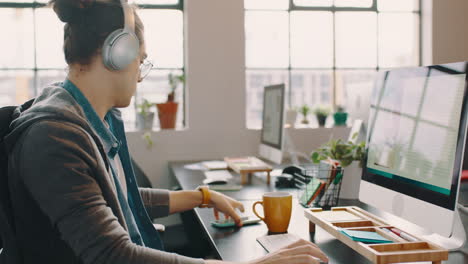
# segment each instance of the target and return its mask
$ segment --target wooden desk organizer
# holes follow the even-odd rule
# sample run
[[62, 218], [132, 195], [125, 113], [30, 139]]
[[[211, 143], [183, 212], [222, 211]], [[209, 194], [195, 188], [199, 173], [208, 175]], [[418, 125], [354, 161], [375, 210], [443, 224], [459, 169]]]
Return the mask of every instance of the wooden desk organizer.
[[[227, 164], [230, 169], [241, 175], [241, 184], [244, 185], [251, 181], [252, 174], [256, 172], [267, 172], [267, 185], [271, 184], [270, 183], [270, 172], [273, 170], [271, 166], [262, 161], [255, 157], [251, 157], [231, 158], [227, 157], [223, 159]], [[238, 160], [249, 160], [251, 159], [253, 160], [253, 164], [249, 166], [245, 166], [244, 164], [240, 165]], [[240, 163], [246, 163], [241, 161]]]
[[[317, 225], [374, 263], [378, 264], [407, 262], [430, 261], [434, 264], [442, 264], [441, 260], [448, 260], [448, 251], [426, 240], [404, 231], [420, 241], [410, 242], [400, 238], [397, 242], [396, 238], [391, 237], [384, 231], [380, 228], [393, 228], [394, 226], [390, 225], [383, 220], [358, 207], [333, 207], [330, 212], [346, 211], [362, 219], [361, 220], [347, 221], [334, 221], [330, 222], [320, 215], [322, 208], [311, 208], [305, 210], [305, 216], [310, 220], [309, 231], [314, 233]], [[376, 244], [368, 244], [354, 241], [349, 237], [339, 231], [340, 228], [349, 230], [370, 231], [374, 231], [386, 238], [396, 243]]]

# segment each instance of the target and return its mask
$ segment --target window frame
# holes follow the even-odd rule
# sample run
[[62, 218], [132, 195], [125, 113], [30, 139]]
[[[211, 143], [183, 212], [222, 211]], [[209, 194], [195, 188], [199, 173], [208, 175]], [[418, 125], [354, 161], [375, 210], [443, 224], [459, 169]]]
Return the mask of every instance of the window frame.
[[[40, 3], [35, 1], [29, 2], [20, 2], [11, 1], [7, 2], [0, 2], [0, 9], [6, 8], [25, 9], [32, 9], [33, 19], [32, 18], [34, 32], [33, 55], [33, 67], [15, 68], [6, 68], [0, 67], [0, 72], [11, 72], [28, 71], [32, 72], [33, 93], [33, 97], [37, 97], [40, 90], [38, 83], [38, 76], [40, 71], [65, 71], [65, 68], [53, 67], [38, 67], [37, 60], [37, 40], [36, 36], [37, 32], [37, 25], [35, 9], [44, 8], [50, 5], [46, 3]], [[181, 11], [184, 15], [184, 0], [178, 0], [178, 4], [169, 4], [165, 5], [157, 4], [136, 4], [139, 9], [150, 10], [148, 9], [167, 10], [176, 10]], [[185, 55], [185, 24], [182, 29], [183, 35], [183, 63], [182, 68], [169, 68], [153, 66], [152, 70], [158, 70], [181, 71], [184, 75], [186, 74]], [[182, 84], [183, 108], [184, 110], [182, 114], [183, 118], [182, 122], [182, 128], [185, 128], [187, 123], [186, 116], [187, 99], [186, 96], [186, 83]], [[133, 106], [136, 112], [137, 110], [137, 104], [138, 88], [133, 97], [135, 98]], [[135, 129], [127, 126], [125, 130], [132, 131]]]
[[[325, 70], [332, 71], [332, 76], [333, 84], [331, 88], [333, 94], [332, 95], [331, 106], [335, 109], [337, 106], [337, 73], [341, 70], [350, 71], [357, 70], [370, 71], [374, 70], [378, 72], [382, 69], [389, 69], [379, 67], [379, 22], [378, 18], [380, 13], [409, 13], [418, 15], [419, 26], [418, 27], [419, 32], [418, 37], [418, 66], [422, 65], [423, 56], [422, 41], [422, 33], [423, 29], [422, 20], [422, 0], [417, 0], [419, 7], [417, 11], [379, 11], [377, 5], [377, 0], [372, 0], [372, 5], [369, 7], [343, 7], [331, 5], [332, 6], [299, 6], [294, 3], [294, 0], [289, 0], [289, 9], [250, 9], [244, 8], [244, 12], [255, 12], [259, 11], [280, 12], [287, 12], [289, 17], [288, 21], [289, 35], [289, 48], [288, 52], [289, 58], [289, 64], [287, 68], [269, 67], [248, 67], [245, 64], [245, 72], [258, 70], [261, 71], [288, 71], [288, 97], [287, 104], [291, 107], [292, 89], [292, 72], [295, 70], [312, 70], [323, 71]], [[331, 12], [333, 17], [332, 21], [333, 31], [333, 67], [291, 67], [291, 12], [295, 11], [324, 11]], [[377, 49], [376, 67], [356, 67], [342, 68], [336, 66], [336, 12], [367, 12], [375, 12], [377, 16], [377, 39], [376, 43]], [[246, 126], [248, 122], [246, 119]]]

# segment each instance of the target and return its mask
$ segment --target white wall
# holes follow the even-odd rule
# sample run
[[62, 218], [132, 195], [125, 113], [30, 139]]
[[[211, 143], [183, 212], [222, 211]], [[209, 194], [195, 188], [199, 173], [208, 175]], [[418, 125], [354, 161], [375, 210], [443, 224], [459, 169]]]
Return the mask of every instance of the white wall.
[[433, 48], [433, 64], [437, 64], [460, 61], [468, 61], [468, 0], [433, 0], [433, 32], [432, 30], [433, 38], [432, 44]]
[[[187, 111], [188, 129], [181, 131], [170, 131], [154, 132], [152, 136], [155, 143], [152, 149], [147, 149], [141, 133], [137, 132], [128, 133], [129, 148], [133, 156], [149, 177], [154, 187], [169, 188], [175, 184], [169, 173], [167, 161], [218, 159], [229, 155], [256, 155], [260, 136], [259, 131], [247, 130], [245, 126], [245, 69], [244, 17], [243, 0], [185, 0], [185, 12], [187, 85]], [[434, 0], [433, 11], [434, 19], [428, 18], [433, 24], [432, 37], [432, 59], [435, 64], [452, 61], [468, 60], [468, 33], [465, 28], [468, 24], [468, 0]], [[330, 134], [336, 137], [346, 137], [349, 130], [345, 128], [335, 128], [331, 129], [304, 129], [293, 131], [292, 137], [299, 151], [308, 153], [330, 138]], [[162, 219], [163, 224], [174, 224], [180, 222], [177, 217]]]
[[464, 0], [422, 0], [422, 27], [423, 65], [429, 65], [463, 61], [468, 61], [468, 32], [466, 28], [468, 25], [468, 1]]

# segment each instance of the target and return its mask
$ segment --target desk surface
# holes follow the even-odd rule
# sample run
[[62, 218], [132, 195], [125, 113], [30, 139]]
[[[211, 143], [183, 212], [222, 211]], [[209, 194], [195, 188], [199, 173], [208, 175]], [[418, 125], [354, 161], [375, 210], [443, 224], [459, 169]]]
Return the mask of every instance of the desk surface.
[[[195, 213], [202, 227], [205, 231], [214, 250], [220, 259], [231, 261], [245, 261], [260, 257], [267, 253], [257, 241], [256, 243], [256, 238], [267, 234], [267, 229], [266, 225], [262, 223], [257, 225], [248, 226], [241, 228], [217, 229], [212, 227], [210, 223], [214, 218], [212, 210], [196, 208]], [[293, 205], [293, 211], [288, 232], [292, 233], [317, 244], [329, 258], [331, 263], [336, 264], [341, 263], [352, 264], [371, 263], [370, 261], [339, 241], [318, 226], [315, 235], [311, 236], [308, 231], [309, 221], [304, 217], [303, 208], [295, 201]], [[223, 192], [227, 195], [243, 202], [246, 210], [246, 214], [253, 215], [251, 208], [254, 201], [260, 200], [263, 193], [276, 190], [273, 183], [267, 186], [265, 182], [253, 176], [251, 184], [245, 186], [242, 190], [234, 192]], [[205, 177], [202, 171], [188, 170], [183, 166], [191, 162], [170, 162], [170, 169], [176, 178], [182, 189], [187, 190], [194, 189], [199, 185]], [[391, 215], [366, 205], [356, 200], [340, 200], [340, 206], [356, 205], [393, 223], [402, 221]], [[468, 244], [462, 249], [464, 250], [449, 254], [449, 260], [443, 263], [459, 264], [468, 263]], [[465, 191], [461, 196], [460, 200], [464, 203], [468, 203], [468, 192]], [[462, 214], [462, 220], [465, 225], [465, 229], [468, 230], [468, 217]], [[413, 230], [420, 230], [419, 228], [408, 223], [404, 223]], [[420, 264], [424, 262], [417, 262]]]

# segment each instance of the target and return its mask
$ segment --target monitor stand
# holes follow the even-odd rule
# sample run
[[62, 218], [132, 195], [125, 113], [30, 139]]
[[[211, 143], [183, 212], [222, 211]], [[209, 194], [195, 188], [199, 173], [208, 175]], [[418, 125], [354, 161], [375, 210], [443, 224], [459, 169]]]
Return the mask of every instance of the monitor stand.
[[465, 245], [466, 241], [466, 235], [464, 226], [460, 216], [459, 210], [457, 208], [455, 211], [454, 223], [453, 226], [452, 234], [449, 238], [436, 234], [427, 235], [422, 237], [450, 251], [456, 251], [460, 249]]
[[296, 149], [293, 141], [290, 135], [289, 130], [291, 128], [286, 128], [284, 129], [285, 141], [285, 145], [284, 147], [286, 154], [287, 152], [291, 160], [292, 165], [300, 166], [299, 160], [299, 156], [305, 159], [309, 162], [312, 162], [311, 158], [306, 155], [306, 154], [296, 151]]

